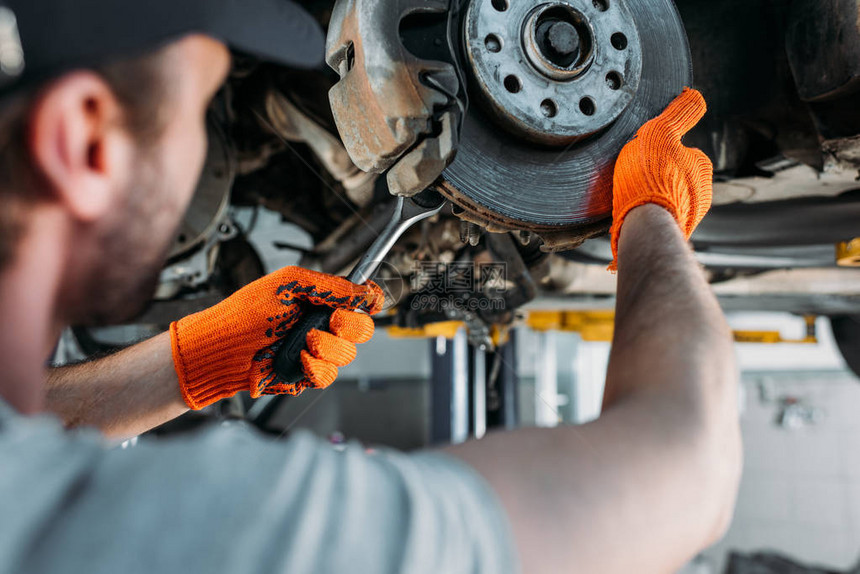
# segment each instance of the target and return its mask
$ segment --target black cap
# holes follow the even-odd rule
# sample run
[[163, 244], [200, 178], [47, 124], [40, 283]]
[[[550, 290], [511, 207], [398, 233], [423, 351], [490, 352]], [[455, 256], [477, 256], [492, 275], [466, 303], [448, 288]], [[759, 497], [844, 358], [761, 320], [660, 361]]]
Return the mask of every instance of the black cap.
[[238, 50], [271, 62], [299, 68], [313, 68], [322, 64], [324, 53], [324, 37], [319, 25], [307, 12], [290, 0], [0, 0], [0, 95], [5, 95], [22, 87], [34, 85], [69, 70], [96, 66], [120, 58], [142, 54], [188, 34], [199, 33], [213, 37]]

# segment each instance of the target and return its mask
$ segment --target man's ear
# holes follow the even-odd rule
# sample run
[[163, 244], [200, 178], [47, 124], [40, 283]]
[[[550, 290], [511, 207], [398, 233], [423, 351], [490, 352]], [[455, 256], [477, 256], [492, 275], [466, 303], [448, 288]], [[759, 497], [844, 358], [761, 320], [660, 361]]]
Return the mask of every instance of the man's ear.
[[28, 127], [28, 147], [35, 168], [48, 185], [53, 197], [62, 203], [75, 218], [86, 223], [96, 221], [110, 211], [129, 176], [132, 142], [122, 126], [122, 108], [108, 84], [95, 73], [82, 71], [69, 74], [51, 84], [40, 94], [30, 112]]

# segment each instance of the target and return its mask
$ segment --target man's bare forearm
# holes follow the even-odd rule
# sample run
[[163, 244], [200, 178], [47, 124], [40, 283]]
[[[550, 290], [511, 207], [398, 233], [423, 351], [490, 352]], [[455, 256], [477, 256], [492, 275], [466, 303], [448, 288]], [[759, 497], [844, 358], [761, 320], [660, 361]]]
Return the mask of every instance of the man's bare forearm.
[[606, 408], [633, 395], [657, 390], [690, 392], [690, 379], [698, 381], [702, 391], [724, 393], [729, 386], [723, 383], [734, 377], [733, 356], [731, 334], [721, 310], [691, 251], [686, 245], [669, 213], [653, 204], [636, 209], [634, 217], [626, 223], [620, 241], [615, 334], [607, 377], [607, 387], [604, 404]]
[[526, 572], [671, 572], [693, 554], [715, 538], [731, 509], [739, 471], [739, 440], [736, 407], [736, 375], [729, 332], [716, 301], [672, 216], [661, 208], [649, 205], [630, 211], [620, 238], [618, 307], [615, 338], [608, 372], [606, 410], [599, 420], [584, 426], [553, 429], [531, 429], [492, 435], [483, 440], [449, 450], [473, 466], [491, 483], [509, 514]]
[[47, 409], [58, 415], [67, 426], [94, 426], [112, 438], [125, 438], [145, 432], [186, 412], [188, 408], [182, 398], [173, 364], [169, 334], [165, 333], [102, 359], [77, 365], [49, 370], [46, 401]]
[[650, 424], [658, 437], [664, 431], [666, 444], [693, 454], [691, 471], [701, 473], [701, 494], [711, 492], [710, 500], [701, 500], [697, 510], [690, 509], [688, 532], [705, 536], [700, 544], [715, 542], [730, 521], [740, 474], [742, 457], [738, 413], [738, 373], [735, 361], [732, 333], [704, 274], [669, 213], [653, 204], [635, 209], [635, 218], [627, 222], [621, 235], [615, 335], [608, 369], [604, 410], [621, 415], [629, 410], [628, 404], [643, 405], [661, 418], [644, 421]]

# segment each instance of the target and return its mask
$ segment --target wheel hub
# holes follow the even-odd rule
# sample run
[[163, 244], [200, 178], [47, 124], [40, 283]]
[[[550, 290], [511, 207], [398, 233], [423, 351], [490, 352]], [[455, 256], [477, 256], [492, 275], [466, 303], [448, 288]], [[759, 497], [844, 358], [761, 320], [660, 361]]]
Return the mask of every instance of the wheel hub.
[[507, 129], [532, 141], [548, 145], [567, 145], [599, 132], [613, 123], [630, 104], [638, 88], [642, 70], [641, 47], [637, 28], [624, 0], [536, 0], [511, 2], [507, 0], [473, 0], [466, 13], [463, 29], [465, 51], [473, 81], [481, 98], [489, 103], [492, 117]]

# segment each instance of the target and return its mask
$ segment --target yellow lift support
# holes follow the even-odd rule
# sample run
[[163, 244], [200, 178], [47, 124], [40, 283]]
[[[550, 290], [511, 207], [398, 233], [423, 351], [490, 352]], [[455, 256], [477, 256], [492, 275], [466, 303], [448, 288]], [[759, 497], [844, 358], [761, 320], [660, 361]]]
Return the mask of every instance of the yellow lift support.
[[[540, 331], [578, 332], [584, 341], [597, 342], [611, 342], [614, 328], [614, 310], [562, 311], [538, 310], [528, 312], [524, 324], [533, 330]], [[739, 343], [773, 344], [778, 343], [807, 344], [817, 344], [816, 315], [805, 315], [804, 319], [806, 324], [806, 335], [800, 339], [784, 339], [779, 331], [751, 330], [734, 330], [734, 340]], [[388, 335], [397, 338], [430, 338], [442, 336], [448, 338], [453, 338], [457, 331], [466, 325], [461, 321], [448, 321], [425, 325], [423, 328], [411, 329], [392, 327], [387, 328]], [[493, 341], [498, 342], [503, 336], [502, 332], [494, 329]]]

